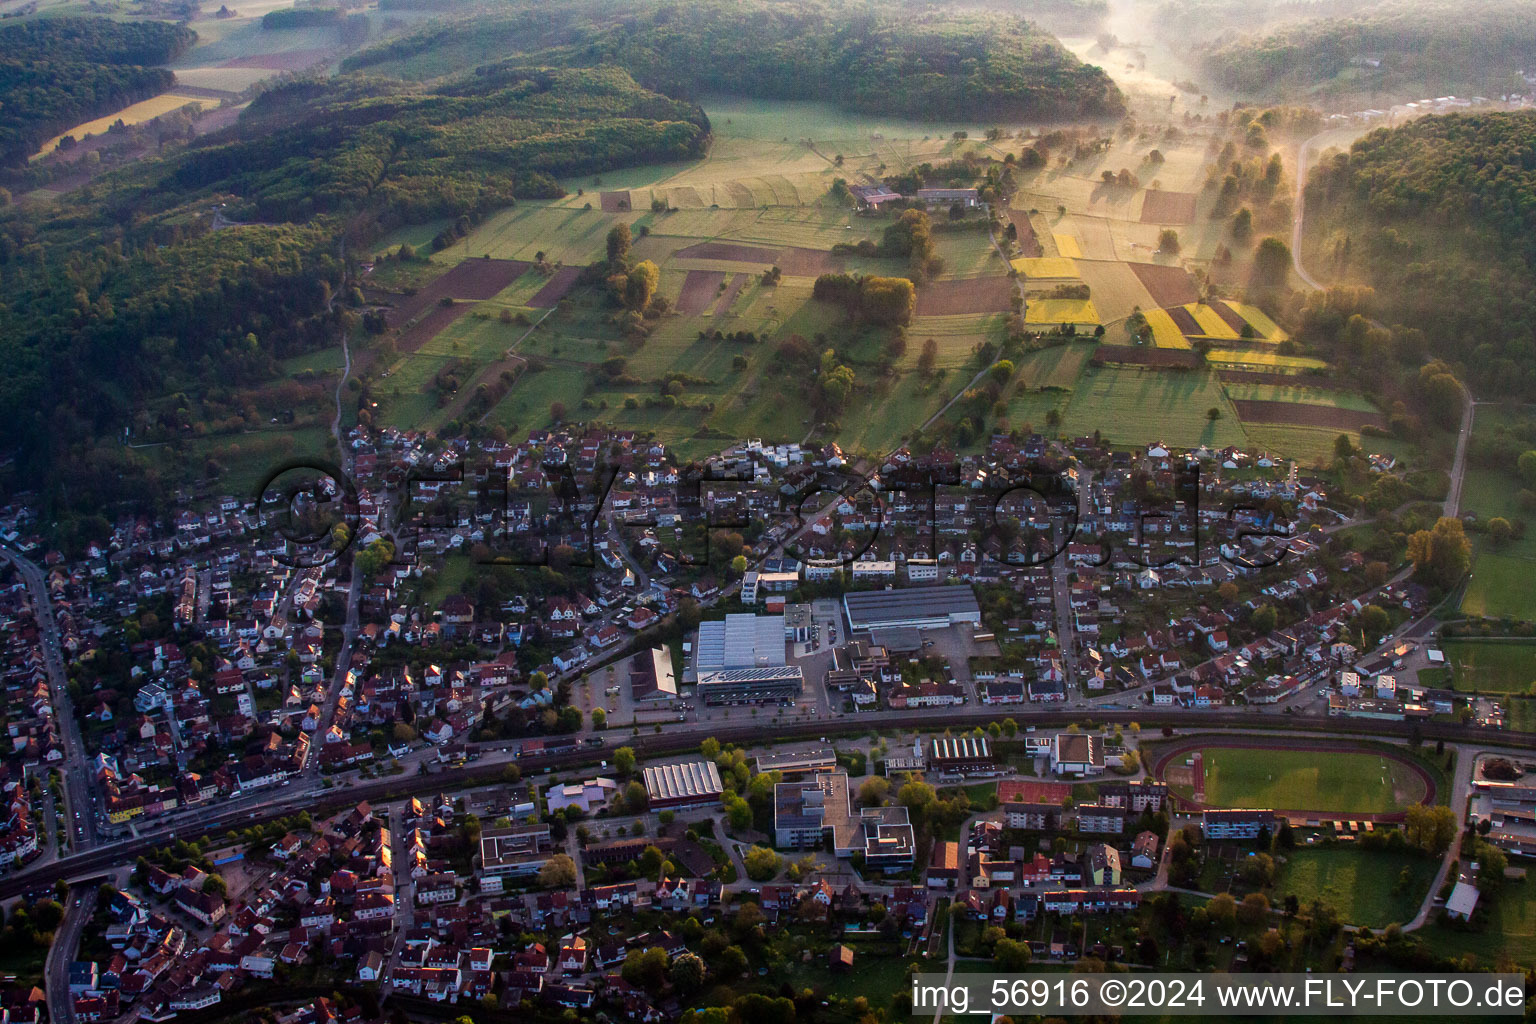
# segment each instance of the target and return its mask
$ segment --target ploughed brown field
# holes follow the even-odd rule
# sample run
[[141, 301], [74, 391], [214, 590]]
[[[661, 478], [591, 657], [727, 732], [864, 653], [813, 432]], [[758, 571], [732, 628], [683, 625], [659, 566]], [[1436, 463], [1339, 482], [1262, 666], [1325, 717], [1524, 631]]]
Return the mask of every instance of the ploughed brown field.
[[1226, 324], [1241, 335], [1245, 328], [1249, 327], [1246, 320], [1224, 302], [1218, 299], [1212, 299], [1209, 305]]
[[1204, 335], [1205, 331], [1200, 326], [1194, 317], [1188, 310], [1181, 307], [1172, 307], [1164, 310], [1170, 317], [1176, 326], [1185, 337]]
[[1195, 220], [1197, 195], [1191, 193], [1156, 190], [1148, 190], [1145, 195], [1140, 219], [1142, 223], [1178, 225], [1187, 225]]
[[466, 259], [410, 296], [404, 297], [389, 314], [388, 321], [394, 327], [414, 319], [430, 306], [436, 305], [445, 297], [459, 300], [482, 301], [493, 297], [515, 281], [532, 266], [529, 262], [516, 260]]
[[1303, 386], [1319, 390], [1344, 391], [1348, 390], [1329, 378], [1315, 374], [1299, 375], [1255, 371], [1222, 369], [1217, 372], [1218, 379], [1224, 383], [1266, 385], [1285, 387]]
[[725, 271], [711, 271], [689, 270], [676, 303], [677, 312], [689, 315], [701, 314], [709, 308], [725, 279]]
[[600, 193], [600, 204], [602, 212], [623, 212], [631, 209], [630, 192], [626, 191], [604, 191]]
[[966, 279], [944, 280], [926, 284], [918, 289], [916, 311], [918, 315], [951, 315], [968, 313], [1005, 312], [1011, 310], [1011, 300], [1017, 288], [1009, 277], [993, 276]]
[[1159, 307], [1175, 307], [1198, 301], [1199, 295], [1194, 282], [1182, 267], [1142, 263], [1128, 264]]
[[1033, 226], [1026, 211], [1009, 209], [1008, 214], [1010, 220], [1016, 228], [1017, 243], [1020, 248], [1022, 256], [1028, 258], [1037, 258], [1044, 255], [1042, 247], [1037, 237]]
[[1309, 405], [1278, 401], [1243, 400], [1233, 399], [1232, 403], [1242, 421], [1250, 422], [1270, 423], [1357, 431], [1366, 426], [1384, 426], [1381, 414], [1319, 405]]
[[457, 302], [449, 306], [438, 306], [402, 333], [398, 341], [397, 348], [403, 354], [413, 353], [458, 319], [465, 315], [474, 307], [471, 302]]
[[1184, 349], [1158, 348], [1150, 345], [1136, 346], [1105, 345], [1101, 344], [1095, 350], [1091, 361], [1096, 364], [1114, 364], [1156, 367], [1196, 367], [1199, 359], [1193, 351]]
[[771, 264], [776, 262], [779, 255], [779, 250], [743, 244], [714, 242], [703, 242], [677, 250], [675, 257], [683, 258]]
[[841, 269], [842, 264], [827, 251], [801, 247], [789, 247], [779, 252], [776, 263], [784, 274], [794, 276], [816, 276]]
[[749, 275], [741, 273], [734, 275], [730, 285], [721, 296], [714, 309], [714, 315], [718, 317], [726, 314], [747, 283]]
[[529, 306], [535, 308], [546, 308], [553, 307], [571, 290], [582, 272], [582, 268], [566, 266], [557, 270], [548, 281], [528, 302]]
[[283, 71], [298, 71], [323, 63], [335, 56], [335, 52], [322, 49], [305, 49], [282, 52], [242, 56], [224, 62], [219, 66], [227, 68], [250, 68]]

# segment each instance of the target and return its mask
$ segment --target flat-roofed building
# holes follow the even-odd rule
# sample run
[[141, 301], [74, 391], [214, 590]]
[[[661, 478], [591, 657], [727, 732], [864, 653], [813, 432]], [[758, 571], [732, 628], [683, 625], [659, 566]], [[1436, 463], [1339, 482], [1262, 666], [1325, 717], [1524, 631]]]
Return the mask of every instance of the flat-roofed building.
[[781, 666], [725, 670], [700, 674], [696, 692], [709, 705], [776, 703], [795, 699], [803, 693], [804, 685], [803, 672], [799, 666]]
[[786, 776], [806, 774], [835, 770], [837, 766], [835, 750], [827, 746], [800, 751], [783, 751], [760, 755], [756, 759], [756, 770], [759, 775], [777, 770]]
[[695, 661], [698, 673], [702, 676], [706, 672], [757, 667], [783, 666], [786, 662], [784, 617], [733, 612], [721, 620], [701, 622], [695, 649]]
[[544, 823], [483, 829], [480, 839], [481, 871], [482, 887], [489, 881], [492, 891], [499, 891], [504, 878], [535, 876], [554, 853], [549, 826]]
[[694, 670], [698, 685], [698, 695], [709, 705], [777, 702], [795, 699], [804, 691], [803, 674], [799, 666], [786, 665], [786, 625], [784, 615], [757, 615], [741, 613], [727, 615], [724, 620], [701, 623], [694, 651]]
[[823, 772], [811, 779], [776, 784], [774, 796], [775, 844], [787, 848], [802, 848], [818, 845], [830, 835], [835, 855], [846, 858], [860, 852], [866, 867], [889, 872], [911, 867], [915, 856], [915, 834], [904, 806], [853, 808], [846, 772]]
[[661, 809], [705, 805], [718, 801], [724, 789], [716, 765], [710, 761], [700, 760], [646, 767], [643, 776], [651, 809]]
[[970, 586], [939, 586], [909, 587], [882, 591], [851, 593], [844, 596], [844, 606], [850, 628], [855, 631], [892, 627], [941, 628], [960, 623], [979, 625], [982, 621], [979, 605]]
[[1201, 826], [1204, 837], [1208, 839], [1256, 839], [1262, 831], [1273, 833], [1276, 822], [1274, 811], [1267, 809], [1208, 809], [1203, 812]]
[[606, 806], [619, 790], [614, 779], [598, 777], [580, 782], [552, 785], [546, 792], [546, 806], [549, 813], [574, 806], [584, 813], [592, 813]]

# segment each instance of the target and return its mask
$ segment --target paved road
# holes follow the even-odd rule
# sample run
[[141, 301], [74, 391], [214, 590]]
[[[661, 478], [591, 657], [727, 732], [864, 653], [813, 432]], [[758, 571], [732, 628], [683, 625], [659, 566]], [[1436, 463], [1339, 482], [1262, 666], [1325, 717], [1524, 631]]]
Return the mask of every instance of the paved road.
[[56, 1024], [75, 1024], [69, 985], [69, 965], [75, 958], [84, 928], [93, 916], [97, 897], [96, 889], [86, 886], [72, 888], [64, 905], [65, 912], [63, 921], [55, 932], [54, 941], [48, 952], [45, 969], [46, 998], [51, 1020]]
[[1468, 389], [1463, 384], [1464, 407], [1450, 482], [1444, 506], [1444, 516], [1449, 517], [1457, 517], [1461, 512], [1460, 506], [1463, 488], [1467, 449], [1473, 430], [1476, 403]]
[[0, 556], [16, 567], [29, 589], [38, 623], [54, 714], [65, 753], [64, 764], [57, 766], [63, 774], [66, 803], [64, 813], [72, 842], [78, 850], [87, 850], [97, 843], [97, 823], [93, 808], [90, 762], [70, 697], [60, 635], [45, 575], [39, 567], [18, 552], [0, 547]]

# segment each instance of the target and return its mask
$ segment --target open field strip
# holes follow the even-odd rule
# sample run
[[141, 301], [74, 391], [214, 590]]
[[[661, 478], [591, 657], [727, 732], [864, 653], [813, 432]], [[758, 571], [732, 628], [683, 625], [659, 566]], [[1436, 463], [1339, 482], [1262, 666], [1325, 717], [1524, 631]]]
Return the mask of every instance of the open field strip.
[[1522, 695], [1536, 693], [1536, 641], [1495, 641], [1469, 640], [1444, 640], [1441, 646], [1451, 667], [1456, 690], [1473, 690]]
[[1227, 348], [1213, 348], [1207, 355], [1208, 363], [1223, 364], [1233, 369], [1246, 368], [1257, 370], [1298, 372], [1317, 369], [1325, 369], [1327, 365], [1323, 360], [1301, 356], [1287, 356], [1269, 352]]
[[1258, 307], [1249, 304], [1227, 299], [1225, 304], [1236, 312], [1253, 327], [1262, 340], [1277, 342], [1288, 340], [1289, 335]]
[[1152, 308], [1143, 311], [1148, 324], [1152, 331], [1154, 344], [1159, 348], [1187, 349], [1191, 348], [1190, 343], [1167, 313], [1163, 309]]
[[1075, 279], [1079, 277], [1076, 262], [1068, 257], [1027, 257], [1011, 260], [1011, 266], [1030, 280], [1039, 279]]
[[1054, 232], [1053, 236], [1058, 252], [1061, 256], [1072, 258], [1081, 258], [1083, 254], [1077, 239], [1071, 234], [1059, 232]]
[[972, 361], [976, 345], [984, 341], [997, 341], [1005, 327], [1007, 314], [1000, 313], [915, 316], [908, 330], [907, 351], [900, 364], [904, 367], [915, 366], [926, 340], [933, 339], [937, 346], [936, 366], [948, 368], [961, 367]]
[[1026, 322], [1041, 324], [1062, 324], [1099, 325], [1101, 321], [1092, 299], [1030, 299], [1026, 305]]
[[1237, 401], [1282, 401], [1305, 405], [1325, 406], [1373, 413], [1378, 411], [1370, 401], [1362, 396], [1346, 392], [1310, 387], [1301, 382], [1305, 378], [1299, 378], [1295, 386], [1268, 384], [1228, 383], [1224, 385], [1230, 399]]
[[127, 125], [140, 124], [191, 104], [199, 104], [205, 107], [214, 106], [216, 102], [207, 98], [180, 94], [173, 91], [128, 106], [114, 113], [78, 125], [50, 140], [41, 147], [36, 157], [44, 156], [54, 151], [65, 137], [73, 137], [80, 142], [87, 136], [94, 136], [106, 133], [113, 124], [121, 120]]
[[1206, 337], [1222, 340], [1237, 340], [1239, 335], [1214, 309], [1202, 303], [1194, 303], [1184, 307], [1192, 315]]
[[1364, 445], [1368, 450], [1373, 439], [1363, 437], [1356, 431], [1288, 424], [1275, 424], [1244, 421], [1244, 426], [1254, 450], [1261, 449], [1296, 460], [1305, 467], [1326, 468], [1332, 463], [1335, 443], [1340, 434], [1348, 434], [1357, 446]]
[[1084, 259], [1077, 264], [1082, 279], [1088, 286], [1096, 310], [1106, 323], [1122, 319], [1138, 309], [1144, 311], [1156, 305], [1150, 294], [1127, 264], [1121, 262]]
[[[1175, 372], [1116, 366], [1088, 367], [1077, 382], [1062, 420], [1062, 431], [1069, 435], [1090, 435], [1097, 429], [1114, 445], [1134, 447], [1158, 440], [1180, 447], [1243, 445], [1247, 440], [1244, 429], [1214, 375], [1207, 372]], [[1216, 408], [1221, 415], [1213, 422], [1206, 417], [1209, 408]]]

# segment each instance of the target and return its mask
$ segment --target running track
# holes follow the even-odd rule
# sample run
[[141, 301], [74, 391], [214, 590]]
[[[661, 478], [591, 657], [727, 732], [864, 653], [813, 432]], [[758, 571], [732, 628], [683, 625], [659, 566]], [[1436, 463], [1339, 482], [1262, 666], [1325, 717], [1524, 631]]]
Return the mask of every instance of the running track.
[[[1390, 759], [1408, 767], [1422, 782], [1425, 792], [1422, 803], [1433, 804], [1436, 798], [1437, 788], [1434, 778], [1425, 768], [1408, 757], [1374, 747], [1342, 740], [1302, 744], [1277, 742], [1263, 737], [1213, 736], [1204, 738], [1188, 738], [1159, 753], [1150, 771], [1154, 779], [1163, 780], [1166, 766], [1175, 759], [1208, 747], [1230, 747], [1247, 749], [1292, 750], [1311, 750], [1335, 753], [1365, 753]], [[1292, 819], [1350, 820], [1400, 824], [1405, 818], [1405, 812], [1344, 813], [1297, 809], [1275, 809], [1276, 814]], [[1173, 797], [1179, 804], [1189, 810], [1204, 810], [1208, 805], [1180, 797]]]

